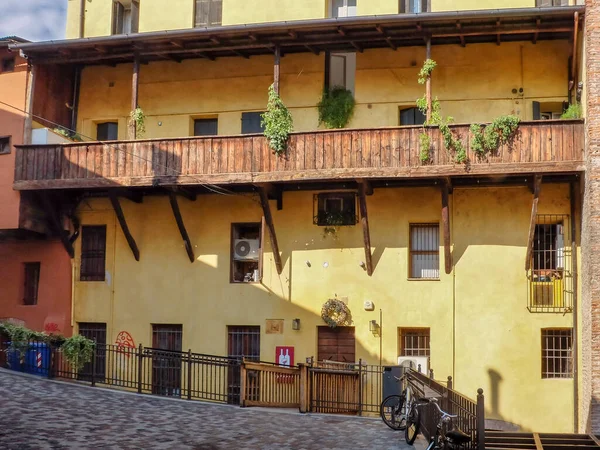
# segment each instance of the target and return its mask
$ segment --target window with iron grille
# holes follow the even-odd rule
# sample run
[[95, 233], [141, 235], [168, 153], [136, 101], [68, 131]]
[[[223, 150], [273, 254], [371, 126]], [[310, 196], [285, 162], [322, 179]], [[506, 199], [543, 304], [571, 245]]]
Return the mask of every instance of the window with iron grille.
[[38, 291], [40, 272], [40, 262], [31, 262], [27, 263], [24, 263], [24, 288], [23, 305], [36, 305], [38, 298]]
[[400, 356], [430, 356], [430, 328], [399, 328]]
[[532, 311], [539, 312], [563, 312], [572, 308], [573, 276], [571, 262], [571, 247], [567, 245], [570, 241], [569, 215], [538, 215], [532, 243], [529, 279], [529, 290], [528, 294], [529, 300], [528, 308]]
[[572, 378], [573, 374], [572, 329], [542, 329], [542, 378]]
[[106, 241], [106, 225], [99, 226], [82, 226], [82, 233], [80, 277], [80, 281], [105, 281], [105, 275]]
[[222, 0], [195, 0], [195, 27], [209, 27], [220, 26], [222, 23]]
[[0, 136], [0, 154], [10, 154], [11, 150], [11, 140], [10, 136]]
[[314, 224], [320, 226], [344, 226], [355, 225], [358, 221], [356, 213], [356, 194], [352, 192], [335, 192], [333, 193], [322, 193], [314, 195]]
[[410, 224], [410, 230], [409, 247], [410, 251], [409, 272], [409, 277], [413, 279], [439, 279], [439, 224]]

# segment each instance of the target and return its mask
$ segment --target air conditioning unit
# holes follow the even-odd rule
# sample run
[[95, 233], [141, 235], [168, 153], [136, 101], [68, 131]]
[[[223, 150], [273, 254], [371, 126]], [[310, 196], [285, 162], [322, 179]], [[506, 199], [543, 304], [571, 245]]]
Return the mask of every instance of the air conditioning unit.
[[423, 356], [399, 356], [398, 359], [398, 365], [407, 368], [411, 368], [415, 370], [415, 371], [419, 371], [419, 365], [420, 367], [420, 372], [426, 375], [429, 375], [429, 357]]
[[258, 239], [236, 239], [234, 242], [234, 260], [241, 261], [256, 261], [259, 259], [260, 251], [260, 244]]

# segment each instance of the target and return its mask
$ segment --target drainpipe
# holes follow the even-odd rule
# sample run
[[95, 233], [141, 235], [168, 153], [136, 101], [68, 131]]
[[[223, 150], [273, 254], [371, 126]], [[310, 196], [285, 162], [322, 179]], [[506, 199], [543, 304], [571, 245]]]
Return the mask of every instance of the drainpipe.
[[579, 203], [579, 197], [577, 194], [577, 186], [573, 180], [570, 184], [571, 243], [571, 246], [573, 295], [573, 310], [572, 314], [573, 322], [572, 328], [573, 364], [573, 393], [574, 409], [573, 413], [574, 427], [573, 433], [578, 433], [579, 425], [579, 382], [578, 378], [579, 374], [578, 353], [579, 355], [578, 344], [578, 285], [577, 244], [576, 233], [577, 222], [576, 218], [577, 206]]
[[84, 37], [85, 25], [85, 0], [80, 0], [80, 13], [79, 34], [79, 38], [83, 38]]

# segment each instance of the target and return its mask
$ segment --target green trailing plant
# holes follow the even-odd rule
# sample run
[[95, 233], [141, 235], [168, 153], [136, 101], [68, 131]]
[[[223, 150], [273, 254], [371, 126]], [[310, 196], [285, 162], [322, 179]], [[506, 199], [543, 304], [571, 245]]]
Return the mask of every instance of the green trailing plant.
[[581, 104], [577, 103], [568, 104], [570, 105], [566, 109], [561, 116], [561, 119], [580, 119], [582, 116], [582, 108]]
[[65, 358], [72, 366], [75, 370], [80, 370], [86, 362], [91, 361], [95, 344], [93, 341], [77, 334], [66, 339], [63, 335], [47, 334], [43, 332], [37, 332], [20, 325], [16, 325], [6, 322], [0, 322], [0, 333], [4, 334], [8, 337], [10, 344], [7, 351], [15, 351], [19, 353], [21, 359], [24, 358], [25, 354], [29, 348], [31, 341], [41, 342], [53, 347], [61, 349]]
[[339, 86], [336, 86], [332, 88], [324, 91], [321, 100], [318, 105], [319, 117], [319, 125], [324, 123], [327, 128], [343, 128], [348, 124], [353, 114], [355, 106], [355, 100], [351, 91]]
[[74, 335], [73, 337], [67, 338], [61, 347], [64, 357], [72, 366], [72, 367], [78, 371], [82, 369], [84, 365], [92, 359], [94, 350], [95, 343], [92, 341], [80, 335]]
[[81, 142], [83, 140], [79, 134], [70, 130], [68, 130], [62, 127], [57, 127], [52, 130], [53, 132], [73, 141]]
[[136, 133], [136, 137], [143, 137], [146, 130], [145, 125], [145, 119], [146, 117], [141, 107], [137, 107], [137, 108], [130, 112], [129, 122], [131, 126], [131, 124], [135, 124]]
[[337, 238], [337, 233], [339, 230], [339, 226], [350, 223], [355, 223], [356, 219], [356, 215], [351, 213], [333, 212], [325, 212], [320, 212], [319, 219], [319, 223], [325, 225], [323, 232], [323, 238], [330, 236]]
[[495, 153], [500, 146], [510, 141], [514, 136], [518, 128], [520, 120], [517, 116], [511, 115], [497, 117], [491, 124], [485, 126], [478, 124], [472, 124], [470, 128], [472, 136], [471, 147], [477, 155], [481, 157], [489, 153]]
[[267, 139], [270, 147], [276, 155], [280, 155], [286, 152], [289, 135], [293, 130], [293, 120], [291, 114], [281, 99], [279, 95], [275, 90], [274, 85], [270, 85], [268, 92], [269, 97], [266, 111], [262, 116], [262, 125], [264, 129], [264, 135]]
[[[426, 163], [430, 161], [431, 144], [431, 140], [424, 127], [431, 126], [437, 126], [444, 139], [444, 145], [447, 151], [453, 151], [455, 154], [455, 162], [464, 164], [467, 160], [466, 150], [463, 144], [459, 138], [455, 137], [449, 125], [454, 121], [451, 116], [443, 117], [439, 100], [436, 98], [431, 101], [430, 119], [425, 122], [419, 137], [420, 145], [419, 157], [422, 163]], [[425, 84], [428, 79], [437, 65], [435, 61], [431, 59], [426, 59], [420, 71], [418, 80], [419, 84]], [[417, 107], [425, 116], [428, 112], [428, 107], [426, 95], [416, 100]]]

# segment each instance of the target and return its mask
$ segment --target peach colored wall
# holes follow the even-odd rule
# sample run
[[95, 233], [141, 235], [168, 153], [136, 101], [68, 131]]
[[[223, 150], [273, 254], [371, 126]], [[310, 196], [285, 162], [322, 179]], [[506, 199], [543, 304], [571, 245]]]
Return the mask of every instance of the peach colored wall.
[[[15, 156], [14, 145], [22, 144], [24, 127], [24, 115], [16, 110], [0, 104], [0, 136], [10, 136], [13, 147], [10, 154], [0, 154], [0, 229], [11, 229], [18, 228], [19, 214], [19, 194], [12, 189], [14, 174], [14, 160]], [[25, 105], [27, 78], [27, 66], [25, 60], [17, 56], [14, 72], [0, 72], [0, 99], [5, 103], [15, 106], [21, 110], [25, 109]], [[12, 56], [16, 53], [10, 53], [5, 49], [0, 48], [0, 59]]]
[[[49, 324], [56, 323], [61, 334], [68, 336], [72, 334], [71, 319], [71, 260], [59, 241], [11, 241], [0, 243], [0, 319], [11, 318], [23, 320], [26, 326], [34, 330], [41, 331]], [[37, 305], [27, 306], [22, 304], [24, 277], [23, 262], [40, 262], [40, 275]]]

